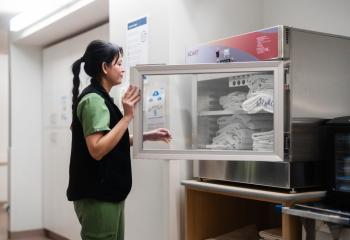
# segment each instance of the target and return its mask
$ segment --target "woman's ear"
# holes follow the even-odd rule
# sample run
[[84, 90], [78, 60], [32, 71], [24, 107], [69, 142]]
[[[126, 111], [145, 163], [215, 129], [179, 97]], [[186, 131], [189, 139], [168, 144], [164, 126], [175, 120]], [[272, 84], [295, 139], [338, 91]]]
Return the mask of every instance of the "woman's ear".
[[105, 74], [107, 74], [108, 70], [108, 67], [106, 62], [103, 62], [102, 65], [102, 72]]

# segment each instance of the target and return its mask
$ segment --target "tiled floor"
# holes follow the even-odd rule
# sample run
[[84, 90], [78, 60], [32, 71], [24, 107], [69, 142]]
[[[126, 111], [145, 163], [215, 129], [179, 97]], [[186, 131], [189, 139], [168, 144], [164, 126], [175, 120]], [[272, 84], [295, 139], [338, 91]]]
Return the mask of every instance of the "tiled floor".
[[[4, 209], [2, 204], [0, 204], [0, 240], [8, 240], [7, 236], [8, 220], [7, 213], [5, 209]], [[47, 238], [42, 238], [40, 237], [28, 238], [29, 237], [21, 239], [17, 238], [16, 240], [50, 240]]]

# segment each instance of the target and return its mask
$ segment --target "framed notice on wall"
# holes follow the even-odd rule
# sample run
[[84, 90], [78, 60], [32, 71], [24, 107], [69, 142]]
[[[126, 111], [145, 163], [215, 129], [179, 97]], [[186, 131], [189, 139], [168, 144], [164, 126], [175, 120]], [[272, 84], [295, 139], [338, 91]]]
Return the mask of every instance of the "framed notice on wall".
[[124, 62], [125, 70], [124, 79], [117, 97], [117, 105], [122, 106], [121, 99], [122, 101], [122, 97], [130, 84], [130, 68], [139, 64], [148, 64], [148, 21], [149, 19], [146, 15], [141, 17], [137, 18], [127, 22], [126, 35], [126, 41], [124, 51]]
[[127, 24], [126, 41], [126, 48], [124, 54], [126, 62], [125, 61], [126, 71], [125, 82], [128, 86], [130, 82], [129, 76], [130, 78], [130, 67], [136, 66], [138, 64], [148, 64], [148, 19], [147, 15], [142, 17], [138, 18], [128, 22]]

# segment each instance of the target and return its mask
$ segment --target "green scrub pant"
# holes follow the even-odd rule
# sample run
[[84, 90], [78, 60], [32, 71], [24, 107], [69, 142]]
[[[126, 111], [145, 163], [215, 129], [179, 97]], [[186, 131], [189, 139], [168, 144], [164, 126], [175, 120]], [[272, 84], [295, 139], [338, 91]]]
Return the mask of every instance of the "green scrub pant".
[[74, 208], [81, 226], [81, 236], [82, 240], [124, 240], [124, 201], [116, 203], [110, 202], [106, 202], [90, 199], [82, 199], [84, 200], [74, 201]]

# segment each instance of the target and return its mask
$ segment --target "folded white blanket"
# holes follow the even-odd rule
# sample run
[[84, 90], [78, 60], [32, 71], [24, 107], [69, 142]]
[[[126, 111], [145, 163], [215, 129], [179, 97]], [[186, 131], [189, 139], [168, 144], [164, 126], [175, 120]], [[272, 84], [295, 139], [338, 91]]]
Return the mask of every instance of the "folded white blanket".
[[230, 145], [230, 149], [252, 149], [253, 140], [252, 139], [252, 135], [253, 131], [249, 129], [243, 127], [242, 123], [239, 123], [235, 122], [237, 123], [232, 123], [221, 129], [217, 132], [217, 136], [212, 139], [212, 145], [219, 146], [226, 146], [223, 148], [229, 148]]
[[236, 110], [236, 108], [241, 109], [241, 104], [247, 97], [247, 92], [237, 91], [236, 91], [224, 96], [220, 97], [219, 100], [220, 105], [225, 109], [231, 108]]
[[244, 126], [244, 123], [240, 122], [234, 122], [222, 128], [217, 131], [217, 135], [222, 134], [220, 133], [228, 132], [233, 133], [238, 130], [242, 129], [246, 129], [247, 128], [245, 124]]
[[228, 102], [241, 102], [245, 100], [246, 98], [247, 93], [242, 91], [234, 91], [225, 96], [220, 97], [219, 103], [223, 105]]
[[242, 106], [243, 110], [247, 111], [249, 113], [257, 113], [263, 111], [273, 113], [273, 106], [274, 108], [273, 100], [273, 96], [274, 95], [263, 92], [258, 92], [258, 93], [249, 98], [245, 101], [243, 102]]
[[265, 132], [253, 133], [252, 136], [253, 142], [253, 146], [252, 144], [253, 151], [272, 151], [274, 146], [274, 138], [273, 140], [274, 135], [274, 131], [267, 131], [269, 132]]
[[252, 149], [254, 151], [273, 151], [273, 145], [257, 145], [253, 144]]
[[264, 121], [252, 120], [247, 123], [247, 127], [250, 129], [256, 130], [257, 129], [272, 129], [273, 127], [273, 121]]
[[242, 105], [241, 101], [240, 103], [232, 103], [225, 105], [222, 106], [222, 107], [224, 110], [232, 112], [232, 113], [240, 111], [244, 111], [243, 110], [241, 103]]
[[259, 140], [260, 139], [266, 139], [273, 138], [274, 134], [274, 133], [273, 129], [272, 131], [262, 132], [257, 132], [252, 134], [252, 138], [255, 139]]
[[242, 123], [250, 129], [269, 128], [273, 125], [273, 116], [270, 114], [260, 114], [256, 115], [240, 114], [232, 114], [234, 115], [219, 117], [217, 120], [217, 124], [219, 125], [219, 129], [231, 123], [238, 122]]
[[238, 137], [243, 138], [247, 138], [251, 139], [252, 137], [253, 131], [249, 129], [241, 129], [237, 130], [234, 132]]
[[233, 116], [221, 116], [223, 117], [219, 117], [217, 120], [217, 124], [218, 124], [220, 128], [227, 125], [231, 123], [233, 123], [233, 118], [234, 120]]
[[250, 90], [250, 91], [254, 91], [264, 89], [273, 89], [273, 75], [271, 74], [257, 74], [251, 76], [247, 84]]
[[212, 94], [208, 94], [210, 95], [199, 95], [197, 101], [197, 105], [198, 111], [205, 111], [218, 109], [220, 108], [220, 104], [219, 104], [216, 96]]

